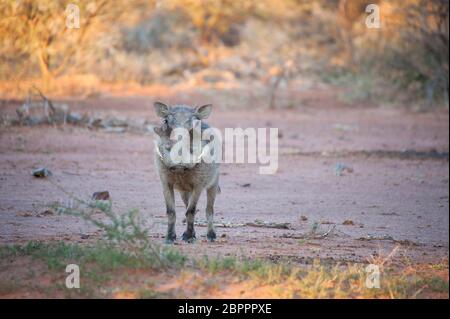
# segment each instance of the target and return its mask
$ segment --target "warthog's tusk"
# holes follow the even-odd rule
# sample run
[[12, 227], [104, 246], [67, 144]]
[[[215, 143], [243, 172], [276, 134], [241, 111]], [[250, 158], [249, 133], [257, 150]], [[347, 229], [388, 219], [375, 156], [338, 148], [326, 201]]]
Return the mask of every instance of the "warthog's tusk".
[[159, 155], [162, 160], [163, 158], [163, 157], [158, 146], [156, 146], [156, 151], [158, 155]]
[[[199, 162], [202, 158], [204, 154], [205, 156], [205, 150], [208, 148], [206, 147], [204, 148], [203, 148], [201, 153], [198, 157]], [[209, 151], [209, 148], [208, 149]]]

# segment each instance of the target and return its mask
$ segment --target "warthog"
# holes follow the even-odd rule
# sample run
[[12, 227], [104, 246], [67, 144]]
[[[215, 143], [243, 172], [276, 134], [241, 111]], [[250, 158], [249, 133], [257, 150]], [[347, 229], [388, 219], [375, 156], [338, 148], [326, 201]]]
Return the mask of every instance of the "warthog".
[[[187, 227], [181, 238], [185, 241], [191, 244], [195, 239], [194, 222], [197, 204], [202, 191], [206, 189], [207, 198], [206, 213], [206, 218], [208, 226], [207, 233], [207, 239], [213, 242], [216, 238], [216, 234], [213, 223], [214, 205], [216, 195], [219, 190], [219, 164], [214, 162], [212, 163], [206, 163], [200, 159], [198, 163], [193, 162], [181, 163], [174, 163], [170, 155], [170, 151], [175, 143], [178, 142], [170, 138], [173, 129], [183, 128], [188, 130], [190, 134], [190, 141], [192, 146], [193, 132], [193, 121], [206, 119], [210, 114], [212, 109], [212, 105], [206, 105], [194, 108], [187, 106], [168, 106], [157, 101], [154, 105], [156, 114], [163, 119], [163, 123], [160, 128], [156, 126], [154, 130], [157, 136], [155, 148], [155, 165], [159, 174], [162, 183], [168, 219], [168, 226], [166, 238], [166, 243], [172, 243], [176, 238], [175, 228], [176, 216], [175, 208], [174, 189], [179, 191], [186, 208], [186, 221]], [[202, 122], [201, 130], [203, 131], [209, 127], [207, 124]]]

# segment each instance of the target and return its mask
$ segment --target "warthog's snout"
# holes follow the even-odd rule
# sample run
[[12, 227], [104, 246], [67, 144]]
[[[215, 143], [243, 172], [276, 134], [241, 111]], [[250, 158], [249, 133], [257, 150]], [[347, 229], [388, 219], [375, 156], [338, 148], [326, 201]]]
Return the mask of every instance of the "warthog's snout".
[[173, 172], [185, 172], [189, 170], [191, 168], [181, 165], [176, 165], [169, 167], [169, 170]]

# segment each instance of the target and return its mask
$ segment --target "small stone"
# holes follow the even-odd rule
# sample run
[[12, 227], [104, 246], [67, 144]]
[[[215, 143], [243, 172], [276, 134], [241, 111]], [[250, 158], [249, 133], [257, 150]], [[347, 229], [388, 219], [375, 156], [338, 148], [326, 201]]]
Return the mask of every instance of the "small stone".
[[300, 217], [301, 221], [306, 221], [309, 219], [305, 216], [303, 215]]
[[108, 191], [99, 191], [101, 192], [96, 192], [92, 195], [92, 199], [95, 200], [108, 200], [110, 199], [110, 195]]
[[338, 176], [343, 176], [341, 175], [345, 172], [351, 173], [353, 172], [353, 168], [345, 164], [341, 163], [337, 163], [335, 166], [335, 175]]
[[32, 175], [38, 178], [43, 178], [48, 177], [52, 175], [52, 172], [48, 169], [44, 167], [33, 170]]
[[48, 216], [54, 215], [54, 212], [50, 210], [46, 210], [38, 214], [39, 217]]

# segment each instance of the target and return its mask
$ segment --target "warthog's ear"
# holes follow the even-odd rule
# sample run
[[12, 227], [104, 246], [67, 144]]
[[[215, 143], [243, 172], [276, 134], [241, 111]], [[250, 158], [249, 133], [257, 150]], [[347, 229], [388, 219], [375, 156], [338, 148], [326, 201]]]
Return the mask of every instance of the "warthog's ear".
[[212, 110], [212, 104], [206, 104], [208, 105], [199, 106], [201, 107], [196, 107], [195, 111], [199, 119], [204, 119], [208, 118]]
[[158, 117], [164, 117], [168, 115], [169, 111], [169, 107], [165, 104], [161, 102], [155, 102], [154, 105], [155, 111]]

